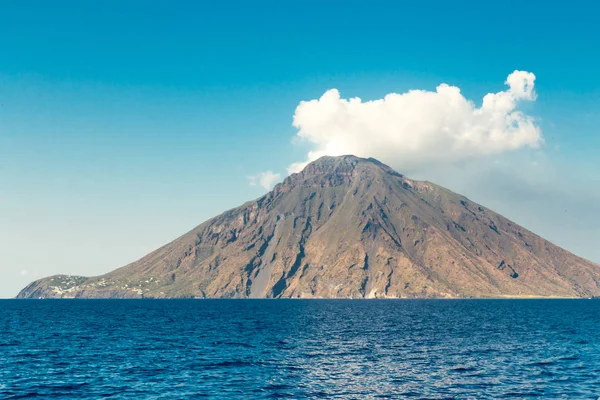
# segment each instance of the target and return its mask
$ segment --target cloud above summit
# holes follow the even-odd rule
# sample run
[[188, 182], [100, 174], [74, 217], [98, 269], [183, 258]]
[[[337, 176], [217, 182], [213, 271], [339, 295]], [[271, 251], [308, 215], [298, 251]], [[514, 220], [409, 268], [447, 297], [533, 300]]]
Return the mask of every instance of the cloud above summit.
[[518, 106], [521, 101], [535, 101], [537, 96], [534, 87], [536, 77], [532, 72], [515, 71], [506, 78], [507, 90], [485, 95], [480, 106], [465, 98], [458, 87], [440, 83], [435, 91], [413, 90], [403, 93], [389, 93], [382, 99], [363, 101], [357, 97], [344, 99], [336, 88], [328, 90], [318, 99], [300, 102], [295, 111], [292, 125], [298, 129], [296, 139], [309, 143], [311, 148], [305, 160], [288, 166], [288, 173], [298, 172], [308, 163], [324, 155], [334, 155], [352, 154], [363, 157], [374, 157], [396, 168], [416, 168], [425, 165], [449, 163], [512, 151], [527, 147], [538, 148], [543, 141], [542, 134], [533, 117], [519, 110]]

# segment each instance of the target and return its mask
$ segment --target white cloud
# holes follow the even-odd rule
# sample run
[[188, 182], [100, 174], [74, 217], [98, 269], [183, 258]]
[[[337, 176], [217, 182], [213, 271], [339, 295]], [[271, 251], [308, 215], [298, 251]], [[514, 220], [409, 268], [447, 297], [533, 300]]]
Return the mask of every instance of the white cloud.
[[505, 91], [486, 94], [480, 108], [462, 95], [458, 87], [440, 84], [435, 91], [413, 90], [401, 94], [391, 93], [381, 99], [363, 102], [360, 98], [342, 99], [337, 89], [329, 89], [318, 99], [300, 102], [295, 111], [293, 125], [298, 129], [297, 138], [309, 142], [314, 148], [308, 153], [306, 161], [294, 163], [288, 167], [288, 173], [298, 172], [308, 163], [324, 155], [334, 155], [352, 154], [364, 157], [374, 157], [399, 169], [413, 169], [425, 165], [453, 162], [515, 150], [525, 147], [538, 148], [543, 141], [540, 128], [536, 126], [534, 118], [517, 110], [518, 101], [535, 101], [536, 95], [534, 88], [535, 74], [523, 71], [513, 71], [504, 82], [510, 87]]
[[24, 269], [20, 271], [20, 275], [24, 277], [28, 275], [29, 275], [29, 271]]
[[248, 178], [250, 186], [255, 186], [259, 185], [265, 189], [269, 190], [281, 179], [281, 174], [272, 172], [271, 170], [262, 172], [255, 176], [249, 176]]

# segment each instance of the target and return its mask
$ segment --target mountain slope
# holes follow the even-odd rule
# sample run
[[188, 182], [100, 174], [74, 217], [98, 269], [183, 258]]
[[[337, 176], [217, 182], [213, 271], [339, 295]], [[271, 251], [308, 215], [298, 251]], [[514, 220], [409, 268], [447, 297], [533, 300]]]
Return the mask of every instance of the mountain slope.
[[600, 266], [571, 254], [499, 215], [455, 193], [431, 183], [410, 180], [376, 160], [343, 156], [322, 158], [310, 164], [300, 173], [291, 175], [266, 195], [207, 221], [186, 234], [135, 262], [102, 276], [88, 278], [59, 275], [34, 282], [21, 291], [19, 298], [68, 297], [128, 298], [133, 297], [273, 297], [377, 298], [382, 297], [587, 297], [600, 295]]

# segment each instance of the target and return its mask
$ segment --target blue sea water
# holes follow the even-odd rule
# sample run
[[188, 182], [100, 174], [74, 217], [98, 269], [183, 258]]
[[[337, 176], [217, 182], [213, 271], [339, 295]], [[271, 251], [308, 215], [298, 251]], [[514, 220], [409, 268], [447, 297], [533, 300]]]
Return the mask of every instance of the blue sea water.
[[597, 399], [600, 395], [600, 300], [209, 300], [0, 300], [0, 399], [35, 398], [191, 399], [196, 398], [413, 398], [432, 399], [539, 398]]

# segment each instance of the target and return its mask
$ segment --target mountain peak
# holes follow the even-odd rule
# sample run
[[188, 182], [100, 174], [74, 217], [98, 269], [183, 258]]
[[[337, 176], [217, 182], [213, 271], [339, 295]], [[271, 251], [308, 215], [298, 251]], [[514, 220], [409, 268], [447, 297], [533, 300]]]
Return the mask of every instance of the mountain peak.
[[314, 161], [310, 162], [301, 172], [293, 174], [286, 178], [282, 184], [284, 186], [314, 186], [327, 187], [338, 186], [349, 183], [355, 179], [372, 179], [379, 175], [389, 174], [402, 178], [402, 175], [398, 173], [385, 164], [373, 158], [363, 158], [352, 155], [344, 155], [340, 156], [323, 156]]
[[312, 162], [307, 165], [304, 170], [312, 171], [319, 170], [334, 170], [343, 172], [344, 171], [356, 168], [359, 165], [363, 166], [367, 168], [372, 167], [376, 167], [387, 171], [393, 169], [374, 158], [363, 158], [352, 155], [342, 155], [340, 156], [323, 156]]

